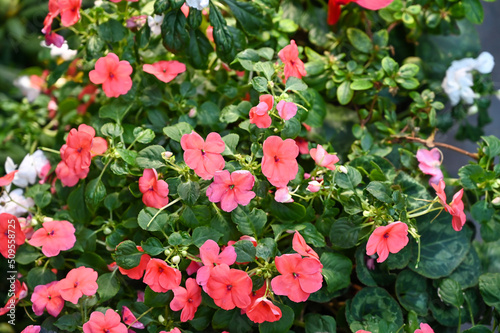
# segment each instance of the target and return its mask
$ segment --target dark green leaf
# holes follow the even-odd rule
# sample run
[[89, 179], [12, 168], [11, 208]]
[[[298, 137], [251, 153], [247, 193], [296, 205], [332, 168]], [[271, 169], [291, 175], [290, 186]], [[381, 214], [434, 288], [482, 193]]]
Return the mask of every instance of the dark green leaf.
[[427, 292], [427, 283], [425, 278], [418, 274], [417, 274], [410, 270], [403, 270], [398, 276], [396, 282], [396, 294], [401, 305], [408, 311], [414, 311], [421, 316], [425, 316], [428, 312], [428, 304], [429, 296]]
[[250, 212], [248, 208], [239, 206], [234, 210], [232, 211], [231, 216], [232, 220], [237, 226], [238, 230], [242, 233], [246, 235], [252, 235], [256, 237], [259, 237], [264, 227], [267, 222], [267, 217], [266, 213], [262, 210], [255, 208]]
[[195, 246], [200, 247], [209, 239], [214, 240], [212, 241], [218, 242], [222, 235], [221, 233], [214, 229], [210, 227], [204, 226], [194, 228], [192, 236], [192, 241]]
[[487, 305], [495, 307], [498, 310], [500, 310], [500, 273], [487, 273], [480, 276], [479, 281], [479, 288], [484, 301]]
[[317, 333], [321, 332], [336, 333], [336, 322], [334, 318], [330, 316], [317, 314], [318, 313], [310, 313], [305, 316], [305, 329], [306, 333]]
[[294, 321], [295, 315], [291, 308], [283, 304], [275, 304], [280, 308], [282, 312], [282, 316], [280, 320], [275, 322], [265, 322], [259, 325], [259, 333], [281, 333], [288, 332], [292, 325]]
[[116, 295], [120, 289], [120, 285], [114, 273], [105, 273], [107, 274], [100, 275], [98, 279], [97, 278], [98, 289], [97, 291], [100, 297], [101, 301], [105, 301], [110, 299]]
[[188, 43], [189, 38], [189, 34], [186, 28], [186, 18], [180, 9], [176, 10], [173, 10], [165, 14], [161, 28], [161, 32], [164, 45], [168, 50], [172, 52], [176, 52], [182, 50]]
[[462, 5], [463, 3], [466, 18], [471, 22], [475, 24], [480, 24], [483, 22], [484, 16], [484, 12], [483, 7], [480, 1], [481, 0], [462, 0]]
[[164, 167], [165, 165], [164, 161], [162, 157], [162, 153], [166, 151], [162, 146], [156, 145], [152, 145], [145, 148], [138, 153], [136, 160], [137, 165], [141, 168], [146, 169], [158, 169]]
[[99, 35], [103, 40], [111, 42], [117, 42], [121, 41], [126, 36], [127, 30], [121, 23], [113, 19], [109, 19], [109, 20], [105, 22], [98, 25], [98, 29]]
[[40, 285], [44, 285], [56, 280], [57, 279], [56, 275], [52, 272], [50, 268], [46, 267], [33, 267], [29, 272], [27, 276], [27, 284], [30, 290], [33, 290], [36, 286]]
[[233, 244], [233, 246], [237, 255], [237, 257], [236, 261], [241, 263], [244, 262], [253, 262], [255, 258], [256, 254], [256, 249], [251, 241], [247, 240], [241, 240]]
[[332, 292], [346, 288], [350, 285], [350, 277], [352, 268], [352, 264], [351, 260], [341, 254], [324, 252], [321, 256], [320, 260], [323, 265], [323, 269], [322, 273], [325, 278], [328, 288], [327, 288], [329, 292]]
[[162, 244], [158, 239], [154, 237], [150, 237], [144, 242], [142, 242], [141, 246], [144, 251], [148, 254], [152, 256], [154, 256], [158, 255], [164, 251], [164, 248]]
[[260, 31], [269, 27], [269, 21], [267, 16], [257, 8], [255, 4], [251, 2], [243, 2], [235, 0], [224, 0], [229, 7], [236, 18], [238, 22], [243, 28], [246, 33], [250, 35], [258, 35]]
[[264, 238], [259, 240], [256, 249], [256, 256], [265, 260], [267, 260], [266, 261], [275, 256], [277, 248], [277, 245], [273, 238]]
[[303, 91], [307, 89], [308, 88], [306, 84], [300, 79], [292, 76], [293, 77], [289, 77], [286, 83], [285, 90], [285, 92], [290, 90], [295, 91]]
[[193, 128], [188, 123], [184, 122], [181, 122], [174, 125], [163, 128], [163, 130], [164, 134], [170, 138], [175, 141], [180, 142], [183, 135], [192, 133], [193, 132]]
[[463, 293], [459, 283], [452, 279], [448, 278], [441, 281], [438, 290], [438, 294], [442, 301], [457, 308], [461, 307], [464, 301]]
[[177, 192], [183, 201], [189, 205], [193, 205], [196, 202], [200, 195], [200, 187], [199, 182], [194, 182], [189, 180], [188, 182], [184, 183], [180, 183], [177, 187]]
[[372, 42], [368, 35], [364, 32], [359, 29], [353, 28], [348, 28], [347, 31], [347, 36], [352, 46], [358, 50], [364, 53], [370, 53], [373, 47]]
[[362, 177], [359, 171], [355, 168], [348, 166], [347, 167], [348, 172], [346, 174], [341, 172], [338, 172], [336, 176], [335, 180], [338, 186], [345, 189], [355, 189], [357, 185], [361, 183], [362, 179]]
[[106, 188], [99, 178], [91, 180], [88, 184], [86, 188], [85, 195], [85, 199], [86, 203], [91, 210], [95, 210], [102, 201], [106, 195]]
[[115, 251], [115, 257], [117, 265], [122, 268], [127, 269], [131, 269], [137, 267], [139, 264], [143, 253], [138, 250], [135, 243], [127, 239], [118, 245]]

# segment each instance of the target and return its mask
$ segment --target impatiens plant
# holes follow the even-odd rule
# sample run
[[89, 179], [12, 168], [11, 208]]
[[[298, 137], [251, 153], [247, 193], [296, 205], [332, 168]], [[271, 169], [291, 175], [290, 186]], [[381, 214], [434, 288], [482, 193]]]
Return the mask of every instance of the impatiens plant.
[[[481, 53], [472, 25], [482, 23], [483, 7], [478, 0], [447, 1], [385, 0], [378, 1], [238, 0], [102, 0], [91, 2], [76, 0], [51, 0], [30, 11], [42, 8], [44, 20], [35, 21], [37, 56], [29, 69], [25, 57], [11, 60], [8, 89], [0, 93], [0, 140], [2, 144], [0, 178], [0, 251], [9, 289], [1, 294], [2, 332], [128, 332], [171, 333], [197, 332], [266, 333], [357, 332], [420, 333], [461, 331], [467, 322], [467, 332], [495, 332], [500, 322], [500, 270], [496, 260], [500, 251], [500, 138], [483, 135], [494, 85], [490, 76], [495, 61], [489, 53]], [[459, 138], [478, 142], [477, 152], [469, 152], [437, 139], [456, 123]], [[453, 177], [444, 168], [451, 149], [472, 159]], [[9, 17], [1, 25], [7, 34], [20, 23]], [[18, 3], [11, 13], [30, 14]], [[477, 124], [472, 125], [469, 116], [477, 113]]]

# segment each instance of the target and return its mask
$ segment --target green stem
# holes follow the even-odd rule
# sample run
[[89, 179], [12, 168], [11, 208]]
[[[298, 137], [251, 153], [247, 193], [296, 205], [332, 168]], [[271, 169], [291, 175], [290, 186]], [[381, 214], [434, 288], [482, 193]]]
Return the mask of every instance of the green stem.
[[45, 151], [53, 153], [58, 154], [60, 155], [60, 151], [44, 147], [38, 147], [43, 151]]
[[474, 318], [472, 308], [469, 300], [467, 296], [464, 293], [466, 304], [467, 304], [470, 315], [471, 322], [472, 326], [475, 326]]
[[170, 206], [171, 206], [181, 200], [181, 198], [178, 198], [176, 199], [165, 206], [164, 206], [158, 210], [154, 216], [151, 219], [148, 223], [146, 227], [147, 228], [149, 228], [150, 225], [155, 218], [164, 210]]
[[431, 210], [432, 206], [429, 206], [427, 209], [421, 212], [413, 214], [408, 213], [408, 218], [414, 218], [425, 215], [426, 214], [433, 211], [440, 210], [443, 208], [441, 207], [437, 207], [432, 209]]
[[134, 324], [140, 319], [148, 313], [154, 308], [152, 307], [150, 308], [143, 313], [138, 317], [137, 317], [135, 321], [134, 321], [130, 324], [128, 325], [127, 329], [131, 329], [129, 328]]

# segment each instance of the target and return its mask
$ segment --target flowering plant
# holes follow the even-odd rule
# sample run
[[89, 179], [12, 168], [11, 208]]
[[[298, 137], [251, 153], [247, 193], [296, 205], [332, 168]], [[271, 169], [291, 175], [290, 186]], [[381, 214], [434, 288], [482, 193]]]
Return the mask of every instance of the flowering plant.
[[[473, 327], [468, 332], [492, 332], [500, 321], [500, 271], [493, 260], [500, 247], [498, 163], [500, 138], [482, 135], [493, 85], [489, 75], [494, 65], [492, 57], [480, 52], [468, 39], [471, 25], [482, 23], [483, 9], [478, 0], [448, 1], [316, 1], [166, 0], [111, 1], [49, 0], [40, 30], [40, 67], [25, 70], [15, 82], [16, 96], [1, 95], [0, 137], [5, 145], [5, 164], [0, 180], [0, 250], [5, 271], [15, 272], [1, 315], [9, 319], [5, 330], [29, 332], [234, 332], [448, 332], [468, 321]], [[477, 154], [438, 141], [435, 133], [447, 131], [452, 123], [460, 123], [460, 136], [479, 142]], [[460, 169], [458, 179], [451, 178], [441, 165], [447, 159], [447, 148], [466, 154], [474, 161]], [[464, 38], [464, 47], [448, 53], [444, 39]], [[467, 114], [479, 112], [478, 127], [469, 124]]]

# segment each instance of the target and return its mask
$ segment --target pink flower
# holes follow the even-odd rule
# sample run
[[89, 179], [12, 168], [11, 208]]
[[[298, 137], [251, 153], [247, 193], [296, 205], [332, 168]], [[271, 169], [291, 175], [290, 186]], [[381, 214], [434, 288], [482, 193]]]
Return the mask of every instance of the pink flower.
[[209, 296], [212, 297], [216, 305], [226, 310], [230, 310], [236, 307], [244, 309], [250, 305], [251, 301], [249, 294], [252, 292], [252, 281], [246, 272], [235, 269], [230, 269], [228, 265], [224, 264], [220, 264], [213, 268], [209, 279], [206, 286], [206, 290]]
[[298, 147], [292, 139], [283, 140], [277, 136], [270, 136], [264, 141], [263, 148], [262, 171], [263, 173], [271, 184], [277, 187], [285, 187], [291, 179], [292, 181], [298, 172], [298, 165], [296, 158], [299, 153]]
[[296, 115], [297, 111], [297, 106], [296, 104], [291, 102], [287, 102], [283, 100], [281, 100], [277, 105], [277, 109], [280, 117], [285, 120], [288, 120], [292, 118]]
[[146, 273], [144, 277], [143, 282], [147, 284], [152, 290], [158, 293], [162, 292], [166, 292], [173, 289], [177, 288], [180, 284], [182, 276], [179, 270], [169, 266], [163, 261], [159, 259], [151, 259], [148, 264], [146, 269]]
[[94, 311], [90, 316], [90, 320], [83, 325], [83, 333], [100, 333], [104, 332], [109, 333], [127, 333], [127, 328], [122, 322], [121, 324], [120, 315], [113, 310], [112, 309], [108, 309], [105, 314], [98, 311]]
[[424, 323], [420, 323], [420, 329], [415, 330], [415, 332], [413, 333], [434, 333], [434, 331], [428, 324]]
[[341, 14], [341, 5], [345, 5], [351, 2], [355, 2], [362, 7], [371, 10], [377, 10], [386, 7], [391, 4], [395, 0], [329, 0], [328, 7], [328, 16], [327, 23], [330, 25], [336, 24]]
[[296, 230], [293, 239], [292, 244], [292, 248], [298, 253], [303, 256], [313, 258], [319, 260], [319, 256], [318, 255], [305, 241], [301, 234]]
[[215, 241], [208, 239], [200, 248], [200, 256], [204, 266], [198, 269], [197, 274], [196, 280], [198, 284], [205, 288], [207, 282], [210, 277], [212, 269], [216, 265], [224, 264], [228, 265], [232, 265], [236, 260], [237, 254], [232, 246], [227, 246], [221, 253], [219, 245]]
[[274, 96], [267, 94], [259, 96], [259, 101], [260, 103], [256, 106], [251, 108], [249, 113], [250, 123], [254, 124], [260, 128], [267, 128], [271, 125], [272, 121], [271, 117], [270, 117], [268, 112], [273, 109], [274, 103]]
[[203, 265], [201, 262], [195, 261], [191, 261], [191, 262], [187, 268], [186, 269], [187, 274], [190, 275], [191, 275], [197, 272]]
[[143, 329], [145, 328], [144, 324], [138, 321], [136, 317], [127, 306], [122, 306], [122, 314], [123, 322], [127, 325], [129, 325], [134, 328]]
[[269, 300], [265, 297], [260, 297], [253, 302], [253, 304], [246, 309], [246, 314], [250, 320], [256, 323], [270, 322], [274, 322], [280, 320], [282, 316], [282, 312], [280, 308], [273, 304], [273, 302]]
[[328, 154], [324, 148], [320, 145], [316, 146], [318, 147], [310, 149], [310, 154], [316, 164], [322, 167], [325, 167], [331, 170], [335, 170], [335, 162], [336, 164], [339, 160], [339, 159], [336, 155], [332, 154]]
[[160, 331], [160, 333], [182, 333], [179, 328], [176, 327], [171, 330], [167, 332], [165, 331]]
[[57, 287], [61, 296], [64, 300], [68, 301], [74, 304], [77, 304], [79, 299], [84, 295], [91, 296], [95, 294], [98, 288], [97, 280], [98, 276], [97, 272], [90, 268], [80, 266], [80, 267], [73, 269], [67, 274], [66, 278], [62, 279], [58, 284]]
[[174, 297], [170, 304], [170, 308], [174, 311], [180, 311], [182, 308], [181, 318], [181, 322], [189, 321], [193, 319], [198, 308], [201, 303], [202, 298], [201, 293], [201, 289], [193, 278], [188, 278], [186, 281], [186, 288], [180, 287], [173, 289]]
[[117, 55], [113, 53], [109, 53], [104, 57], [99, 58], [95, 65], [95, 69], [89, 72], [89, 77], [91, 82], [95, 84], [102, 84], [103, 89], [107, 97], [117, 97], [127, 93], [132, 87], [132, 80], [130, 77], [133, 71], [132, 67], [129, 62], [124, 60], [120, 61]]
[[284, 83], [291, 76], [299, 78], [299, 79], [307, 75], [303, 62], [299, 59], [298, 55], [298, 49], [296, 44], [294, 40], [291, 40], [289, 45], [285, 46], [278, 54], [279, 57], [285, 66], [284, 71], [285, 78]]
[[417, 152], [416, 157], [419, 162], [418, 166], [423, 173], [433, 176], [429, 179], [429, 184], [438, 184], [441, 179], [443, 179], [443, 175], [440, 167], [442, 162], [441, 160], [442, 156], [440, 151], [436, 148], [430, 150], [424, 149], [419, 149]]
[[[26, 297], [28, 293], [28, 289], [26, 283], [22, 282], [22, 286], [20, 281], [16, 279], [14, 283], [14, 286], [12, 288], [12, 284], [10, 284], [10, 289], [14, 292], [14, 295], [13, 295], [7, 300], [6, 305], [2, 308], [0, 308], [0, 316], [2, 316], [7, 313], [18, 304], [19, 300], [20, 300]], [[9, 283], [11, 283], [11, 281], [9, 280], [8, 279]]]
[[311, 258], [302, 258], [300, 254], [286, 254], [275, 258], [276, 269], [282, 274], [272, 279], [271, 284], [273, 292], [277, 295], [289, 296], [287, 297], [294, 302], [303, 302], [307, 300], [310, 294], [319, 290], [322, 286], [323, 278], [321, 274], [322, 266], [319, 260]]
[[255, 178], [249, 171], [243, 170], [235, 171], [231, 174], [226, 170], [221, 171], [216, 171], [214, 175], [214, 181], [207, 189], [206, 193], [210, 201], [215, 203], [220, 202], [223, 211], [230, 212], [236, 208], [240, 204], [244, 206], [248, 205], [251, 200], [255, 197], [255, 193], [250, 190], [254, 187]]
[[48, 257], [53, 257], [58, 255], [62, 251], [68, 250], [72, 248], [76, 242], [75, 231], [76, 231], [73, 225], [67, 221], [50, 221], [48, 222], [44, 222], [41, 228], [35, 231], [29, 242], [33, 246], [41, 246], [43, 254]]
[[81, 0], [58, 0], [58, 5], [60, 10], [61, 18], [61, 24], [66, 27], [72, 26], [79, 21], [80, 17]]
[[45, 35], [45, 43], [47, 46], [54, 45], [59, 48], [64, 44], [64, 37], [53, 32], [50, 32]]
[[41, 330], [41, 326], [35, 325], [29, 325], [20, 333], [39, 333]]
[[225, 149], [225, 144], [220, 135], [214, 132], [211, 133], [207, 136], [206, 143], [200, 135], [193, 131], [192, 133], [183, 135], [181, 139], [181, 146], [184, 151], [184, 162], [200, 177], [206, 180], [213, 178], [215, 172], [223, 169], [225, 165], [225, 161], [221, 154]]
[[149, 64], [143, 64], [143, 71], [147, 73], [155, 75], [160, 81], [167, 83], [171, 81], [178, 75], [185, 72], [186, 68], [185, 64], [181, 63], [177, 61], [159, 61], [151, 65]]
[[[119, 267], [119, 270], [121, 274], [126, 275], [130, 278], [133, 279], [138, 280], [142, 278], [149, 262], [151, 258], [148, 254], [144, 253], [141, 257], [140, 262], [138, 266], [131, 269], [126, 269]], [[140, 252], [144, 252], [141, 246], [137, 246], [137, 248]]]
[[143, 176], [139, 178], [139, 189], [143, 194], [142, 201], [146, 206], [155, 208], [159, 209], [167, 205], [169, 201], [168, 197], [169, 191], [168, 184], [163, 180], [158, 180], [158, 176], [155, 169], [145, 169], [143, 172]]
[[307, 190], [314, 193], [319, 191], [321, 189], [322, 185], [323, 184], [315, 180], [313, 181], [308, 182]]
[[462, 199], [463, 193], [463, 189], [457, 192], [453, 197], [452, 201], [449, 206], [446, 202], [446, 195], [444, 191], [445, 185], [444, 181], [440, 180], [438, 184], [439, 185], [431, 184], [436, 191], [438, 197], [440, 202], [443, 206], [445, 210], [452, 215], [452, 225], [455, 231], [459, 231], [461, 230], [466, 221], [466, 216], [464, 212], [464, 205]]
[[15, 174], [20, 170], [15, 170], [11, 172], [2, 177], [0, 177], [0, 187], [6, 186], [11, 184], [15, 176]]
[[366, 248], [366, 254], [370, 256], [376, 253], [378, 254], [377, 262], [380, 263], [386, 260], [390, 252], [391, 253], [396, 253], [403, 249], [407, 245], [409, 240], [407, 235], [408, 231], [408, 226], [400, 221], [396, 221], [386, 226], [380, 226], [376, 228], [370, 236]]
[[57, 288], [58, 281], [54, 281], [50, 283], [45, 285], [39, 285], [35, 287], [31, 298], [32, 306], [34, 312], [37, 316], [41, 316], [46, 308], [47, 312], [54, 317], [58, 316], [62, 310], [64, 306], [64, 301], [60, 295], [58, 287]]
[[299, 149], [300, 154], [309, 154], [309, 151], [308, 142], [306, 139], [299, 137], [298, 137], [294, 139]]
[[6, 258], [14, 258], [17, 250], [19, 246], [25, 243], [26, 237], [16, 216], [6, 213], [0, 213], [0, 254]]
[[356, 331], [356, 333], [371, 333], [373, 332], [363, 330], [360, 330]]
[[278, 188], [275, 193], [275, 201], [282, 203], [289, 203], [294, 202], [294, 201], [291, 195], [287, 186], [283, 186], [285, 187]]

